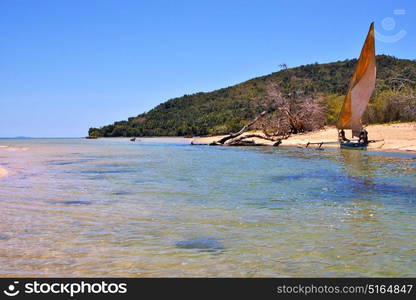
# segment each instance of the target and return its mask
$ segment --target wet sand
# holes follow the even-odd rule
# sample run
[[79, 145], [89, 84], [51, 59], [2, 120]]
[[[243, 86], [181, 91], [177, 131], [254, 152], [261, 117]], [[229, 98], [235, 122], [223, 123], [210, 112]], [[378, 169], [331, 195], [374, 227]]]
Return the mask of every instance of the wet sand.
[[[369, 144], [368, 149], [370, 150], [387, 151], [385, 152], [397, 151], [416, 152], [416, 122], [411, 122], [407, 123], [390, 124], [376, 125], [371, 125], [366, 127], [370, 140], [376, 140], [377, 142]], [[308, 142], [315, 143], [325, 142], [325, 147], [339, 147], [337, 140], [337, 129], [331, 126], [317, 131], [301, 134], [293, 135], [287, 139], [282, 141], [282, 146], [300, 146], [305, 147]], [[220, 136], [216, 136], [196, 138], [193, 141], [194, 144], [209, 144], [222, 138], [224, 135]], [[258, 138], [251, 138], [254, 142], [272, 146], [274, 142]], [[347, 132], [347, 139], [349, 136], [350, 132]], [[250, 134], [248, 132], [244, 134]]]

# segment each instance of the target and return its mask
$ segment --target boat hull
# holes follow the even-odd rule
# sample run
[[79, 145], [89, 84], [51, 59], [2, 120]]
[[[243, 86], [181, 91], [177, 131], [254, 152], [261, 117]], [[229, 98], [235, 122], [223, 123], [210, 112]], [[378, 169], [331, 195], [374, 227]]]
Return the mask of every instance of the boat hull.
[[360, 150], [366, 150], [368, 145], [368, 143], [349, 142], [348, 142], [344, 143], [340, 143], [340, 148], [343, 149]]

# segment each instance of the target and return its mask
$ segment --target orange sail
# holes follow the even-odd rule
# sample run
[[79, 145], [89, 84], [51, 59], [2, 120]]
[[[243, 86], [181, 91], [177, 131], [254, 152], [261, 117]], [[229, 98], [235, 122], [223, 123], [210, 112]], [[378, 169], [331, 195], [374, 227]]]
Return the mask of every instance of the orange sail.
[[362, 128], [361, 118], [368, 104], [370, 98], [375, 88], [376, 76], [375, 46], [374, 35], [374, 23], [372, 23], [370, 27], [369, 31], [356, 66], [356, 69], [352, 77], [349, 87], [339, 118], [337, 125], [337, 129], [351, 129], [353, 136], [358, 136], [363, 127]]

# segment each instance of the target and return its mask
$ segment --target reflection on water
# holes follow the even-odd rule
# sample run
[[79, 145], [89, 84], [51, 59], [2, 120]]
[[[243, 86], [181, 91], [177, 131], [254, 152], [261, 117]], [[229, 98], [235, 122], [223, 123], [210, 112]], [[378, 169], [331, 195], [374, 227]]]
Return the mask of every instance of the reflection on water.
[[416, 243], [414, 237], [416, 230], [416, 161], [412, 155], [382, 154], [363, 151], [318, 151], [294, 148], [220, 147], [188, 146], [185, 139], [144, 139], [136, 144], [123, 139], [80, 140], [76, 139], [55, 140], [0, 140], [0, 145], [13, 145], [13, 149], [27, 149], [10, 151], [0, 148], [0, 165], [9, 169], [9, 176], [0, 180], [0, 276], [301, 276], [416, 276]]

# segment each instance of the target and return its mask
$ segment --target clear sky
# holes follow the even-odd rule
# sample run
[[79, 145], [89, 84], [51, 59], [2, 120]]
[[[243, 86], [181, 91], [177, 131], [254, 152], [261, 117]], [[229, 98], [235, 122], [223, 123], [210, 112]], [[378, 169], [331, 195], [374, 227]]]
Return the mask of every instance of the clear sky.
[[279, 64], [285, 63], [290, 67], [317, 62], [322, 63], [357, 57], [371, 21], [375, 21], [375, 28], [379, 35], [376, 44], [376, 53], [411, 59], [416, 59], [416, 1], [377, 1], [259, 0], [255, 1], [209, 0], [170, 1], [148, 0], [0, 0], [0, 136], [65, 137], [86, 136], [89, 127], [101, 126], [139, 114], [170, 98], [202, 91], [211, 91], [279, 70]]

